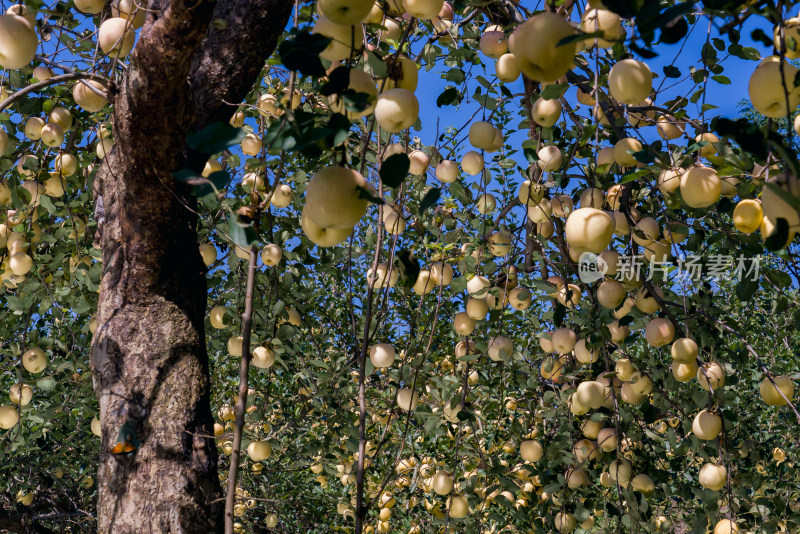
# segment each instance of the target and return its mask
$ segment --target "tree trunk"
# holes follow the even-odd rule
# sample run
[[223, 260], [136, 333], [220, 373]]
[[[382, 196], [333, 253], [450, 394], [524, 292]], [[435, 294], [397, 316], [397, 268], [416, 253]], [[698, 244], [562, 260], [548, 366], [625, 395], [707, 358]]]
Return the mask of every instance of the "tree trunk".
[[[150, 0], [147, 17], [126, 73], [116, 89], [112, 87], [114, 147], [100, 165], [95, 182], [96, 210], [104, 267], [98, 311], [98, 325], [91, 352], [95, 391], [99, 399], [102, 435], [98, 481], [98, 531], [102, 533], [192, 533], [221, 531], [223, 523], [216, 445], [213, 439], [209, 376], [204, 327], [206, 300], [205, 269], [198, 250], [196, 204], [186, 187], [174, 181], [171, 173], [185, 167], [201, 170], [206, 156], [187, 151], [184, 141], [188, 132], [231, 117], [236, 108], [224, 102], [240, 102], [256, 80], [286, 23], [291, 3], [284, 1], [242, 0], [216, 5], [212, 1], [162, 3]], [[113, 451], [116, 444], [123, 444], [134, 451]], [[209, 25], [212, 19], [224, 19], [228, 24]]]

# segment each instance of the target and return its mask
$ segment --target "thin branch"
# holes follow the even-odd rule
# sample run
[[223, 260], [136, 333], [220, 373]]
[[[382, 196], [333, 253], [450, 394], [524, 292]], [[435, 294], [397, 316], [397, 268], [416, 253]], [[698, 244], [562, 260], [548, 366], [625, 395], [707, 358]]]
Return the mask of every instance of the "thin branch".
[[27, 94], [48, 86], [57, 84], [63, 82], [75, 80], [83, 80], [87, 79], [110, 83], [108, 79], [102, 76], [96, 74], [88, 73], [73, 72], [52, 77], [47, 80], [32, 84], [18, 91], [0, 103], [0, 112], [6, 109]]

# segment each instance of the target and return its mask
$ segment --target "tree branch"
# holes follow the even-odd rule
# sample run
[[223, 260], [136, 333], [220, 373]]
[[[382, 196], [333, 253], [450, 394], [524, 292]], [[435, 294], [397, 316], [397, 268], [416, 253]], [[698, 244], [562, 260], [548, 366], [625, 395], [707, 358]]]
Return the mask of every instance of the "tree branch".
[[288, 20], [293, 0], [237, 0], [219, 4], [213, 14], [215, 24], [209, 29], [201, 46], [194, 57], [189, 78], [197, 108], [197, 117], [194, 127], [198, 129], [217, 121], [228, 121], [236, 109], [225, 102], [241, 102], [256, 82], [264, 67], [266, 60], [274, 50]]
[[0, 511], [0, 531], [7, 531], [22, 534], [27, 534], [31, 533], [38, 534], [53, 534], [53, 531], [43, 526], [38, 525], [29, 517], [21, 515], [8, 511]]
[[0, 112], [6, 109], [26, 95], [48, 86], [68, 81], [75, 80], [89, 79], [109, 83], [109, 79], [96, 74], [75, 72], [54, 76], [44, 81], [32, 84], [18, 91], [0, 103]]

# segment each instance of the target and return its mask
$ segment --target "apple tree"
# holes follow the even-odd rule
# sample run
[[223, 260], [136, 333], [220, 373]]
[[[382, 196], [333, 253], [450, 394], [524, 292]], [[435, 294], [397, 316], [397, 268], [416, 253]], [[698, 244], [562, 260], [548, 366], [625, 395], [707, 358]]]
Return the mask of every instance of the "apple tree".
[[[800, 36], [796, 7], [770, 1], [685, 3], [636, 0], [535, 3], [423, 0], [284, 2], [269, 0], [170, 2], [30, 1], [9, 6], [0, 18], [1, 217], [0, 374], [9, 400], [0, 402], [3, 453], [0, 528], [16, 532], [607, 532], [774, 533], [800, 530], [797, 381], [800, 319], [796, 233], [800, 230], [800, 169], [797, 154]], [[751, 108], [743, 114], [722, 100], [744, 99]]]

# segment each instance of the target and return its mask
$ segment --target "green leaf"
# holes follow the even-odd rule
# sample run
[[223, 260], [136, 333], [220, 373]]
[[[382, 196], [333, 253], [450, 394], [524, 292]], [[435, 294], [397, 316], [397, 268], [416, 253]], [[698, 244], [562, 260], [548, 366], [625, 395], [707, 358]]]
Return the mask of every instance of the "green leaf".
[[44, 207], [51, 215], [55, 213], [57, 209], [52, 202], [49, 196], [45, 195], [41, 195], [39, 198], [40, 205]]
[[57, 382], [51, 377], [41, 379], [36, 382], [37, 388], [45, 391], [49, 391], [53, 390], [57, 386]]
[[453, 87], [447, 87], [437, 98], [436, 103], [437, 107], [441, 107], [447, 105], [458, 105], [461, 101], [463, 97], [460, 91]]
[[378, 56], [374, 52], [370, 51], [365, 52], [367, 59], [367, 64], [372, 70], [374, 77], [379, 78], [385, 78], [388, 72], [386, 63]]
[[645, 163], [651, 163], [655, 161], [654, 156], [650, 152], [646, 150], [634, 152], [633, 151], [632, 155], [638, 162]]
[[258, 242], [258, 236], [255, 230], [251, 224], [247, 224], [241, 221], [237, 215], [229, 215], [228, 220], [228, 232], [231, 239], [235, 244], [247, 249], [252, 245]]
[[556, 47], [558, 47], [578, 41], [580, 41], [604, 37], [605, 33], [602, 31], [598, 31], [590, 33], [580, 32], [579, 31], [574, 34], [567, 36], [563, 38], [556, 43]]
[[749, 279], [742, 279], [737, 285], [735, 289], [736, 294], [738, 298], [742, 301], [746, 301], [752, 298], [753, 295], [758, 291], [759, 285], [757, 281], [753, 281]]
[[422, 215], [432, 206], [437, 202], [441, 195], [441, 191], [440, 188], [432, 188], [427, 191], [420, 203], [419, 208], [419, 214]]
[[420, 267], [418, 262], [411, 252], [406, 249], [402, 249], [397, 253], [395, 265], [398, 270], [400, 284], [405, 287], [411, 288], [416, 282], [420, 272]]
[[791, 277], [789, 274], [779, 270], [773, 269], [765, 273], [766, 277], [776, 285], [782, 288], [788, 288], [791, 284]]
[[226, 122], [219, 121], [211, 124], [199, 131], [194, 131], [189, 133], [186, 138], [187, 145], [191, 148], [205, 154], [212, 154], [220, 152], [230, 146], [240, 143], [247, 134], [242, 128], [236, 128]]
[[333, 70], [328, 76], [328, 82], [322, 86], [319, 92], [321, 95], [326, 96], [342, 93], [348, 89], [350, 78], [350, 69], [344, 66], [340, 66]]
[[382, 162], [379, 173], [382, 182], [390, 187], [394, 188], [399, 186], [407, 176], [410, 168], [410, 158], [404, 153], [400, 153], [392, 155]]
[[288, 69], [308, 76], [323, 77], [326, 71], [320, 59], [319, 54], [326, 49], [332, 39], [320, 34], [313, 34], [306, 28], [301, 30], [293, 29], [285, 40], [279, 45], [277, 50], [282, 64]]
[[356, 186], [358, 191], [358, 196], [360, 199], [364, 199], [374, 204], [380, 204], [378, 205], [386, 204], [384, 200], [375, 194], [373, 190], [360, 186]]
[[526, 148], [522, 151], [526, 159], [529, 163], [534, 163], [538, 162], [539, 158], [537, 152], [534, 150], [530, 148]]
[[541, 94], [541, 98], [545, 100], [549, 100], [558, 99], [563, 95], [570, 86], [569, 84], [565, 83], [559, 83], [555, 84], [550, 84], [545, 87]]
[[776, 220], [774, 232], [764, 241], [765, 248], [770, 251], [776, 251], [782, 249], [787, 243], [789, 236], [789, 225], [785, 218], [777, 218]]

